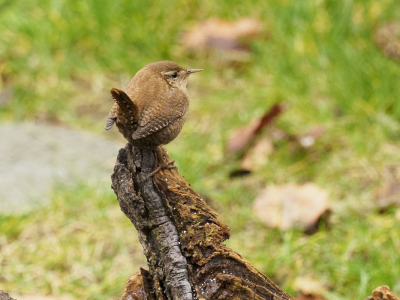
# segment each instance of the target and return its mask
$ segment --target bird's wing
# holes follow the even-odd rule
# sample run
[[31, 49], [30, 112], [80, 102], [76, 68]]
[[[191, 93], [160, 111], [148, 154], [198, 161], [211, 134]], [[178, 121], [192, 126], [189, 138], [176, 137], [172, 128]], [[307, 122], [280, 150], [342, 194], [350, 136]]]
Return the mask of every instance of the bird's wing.
[[137, 122], [138, 109], [136, 105], [129, 97], [126, 93], [119, 89], [113, 88], [110, 92], [115, 103], [112, 108], [107, 119], [105, 129], [106, 131], [112, 128], [113, 125], [117, 119], [119, 113], [124, 115], [126, 122], [133, 123]]
[[185, 114], [188, 109], [188, 105], [189, 103], [186, 97], [176, 97], [173, 92], [168, 94], [168, 95], [156, 103], [144, 108], [140, 115], [138, 126], [137, 130], [133, 133], [132, 138], [135, 139], [139, 139], [147, 136], [165, 127], [177, 119], [181, 117]]

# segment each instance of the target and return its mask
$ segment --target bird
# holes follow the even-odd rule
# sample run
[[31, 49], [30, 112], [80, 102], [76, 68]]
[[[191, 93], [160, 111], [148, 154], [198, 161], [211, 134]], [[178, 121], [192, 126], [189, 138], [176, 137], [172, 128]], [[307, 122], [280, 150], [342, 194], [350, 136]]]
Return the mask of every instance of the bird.
[[203, 69], [187, 69], [172, 61], [159, 61], [147, 65], [137, 72], [124, 91], [113, 87], [110, 92], [114, 101], [112, 108], [108, 116], [104, 130], [108, 131], [115, 125], [122, 134], [133, 146], [145, 149], [153, 149], [159, 157], [160, 164], [156, 168], [148, 177], [153, 175], [163, 168], [174, 168], [173, 161], [165, 161], [160, 146], [168, 144], [178, 136], [184, 124], [189, 108], [189, 95], [186, 86], [189, 75], [198, 72], [203, 71]]

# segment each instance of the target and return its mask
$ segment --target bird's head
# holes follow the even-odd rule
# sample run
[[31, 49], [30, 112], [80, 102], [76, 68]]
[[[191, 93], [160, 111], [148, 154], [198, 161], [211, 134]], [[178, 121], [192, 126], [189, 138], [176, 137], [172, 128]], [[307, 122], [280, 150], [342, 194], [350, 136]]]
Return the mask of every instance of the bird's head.
[[181, 66], [174, 62], [170, 61], [161, 61], [154, 63], [150, 64], [147, 66], [150, 70], [159, 74], [167, 83], [169, 85], [174, 88], [186, 88], [187, 80], [190, 74], [202, 71], [204, 69], [187, 69]]

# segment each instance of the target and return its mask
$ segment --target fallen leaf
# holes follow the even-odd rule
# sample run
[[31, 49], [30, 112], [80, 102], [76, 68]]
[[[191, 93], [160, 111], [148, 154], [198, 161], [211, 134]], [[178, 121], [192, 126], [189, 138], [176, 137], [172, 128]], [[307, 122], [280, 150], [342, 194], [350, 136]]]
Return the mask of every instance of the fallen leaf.
[[400, 22], [388, 22], [381, 27], [375, 32], [374, 37], [375, 42], [383, 52], [387, 56], [392, 59], [396, 60], [400, 62]]
[[393, 181], [395, 182], [386, 183], [382, 186], [376, 189], [375, 192], [375, 198], [378, 202], [379, 207], [381, 211], [385, 210], [388, 206], [400, 206], [400, 182], [398, 181]]
[[241, 168], [245, 170], [251, 171], [255, 170], [259, 167], [266, 164], [268, 161], [269, 157], [273, 152], [273, 144], [271, 140], [267, 137], [263, 137], [249, 150], [243, 158], [241, 162]]
[[263, 24], [259, 20], [251, 18], [245, 18], [235, 21], [230, 21], [213, 18], [195, 25], [185, 33], [182, 39], [182, 43], [189, 49], [193, 51], [201, 51], [212, 48], [215, 48], [226, 51], [250, 51], [245, 41], [253, 39], [260, 35], [263, 30]]
[[364, 299], [366, 300], [400, 300], [391, 290], [388, 286], [384, 285], [381, 286], [372, 291], [372, 295]]
[[259, 122], [257, 119], [244, 127], [237, 129], [232, 130], [226, 148], [228, 152], [233, 153], [239, 152], [241, 150], [246, 147], [255, 136], [256, 128], [257, 130]]
[[227, 144], [227, 151], [231, 153], [235, 153], [242, 150], [253, 140], [256, 135], [260, 133], [263, 128], [267, 126], [278, 116], [283, 112], [283, 104], [275, 103], [261, 118], [253, 121], [249, 124], [241, 128], [233, 130]]
[[316, 228], [321, 217], [330, 210], [330, 205], [327, 192], [322, 189], [313, 183], [308, 183], [303, 185], [289, 184], [277, 186], [270, 186], [263, 190], [256, 199], [253, 204], [253, 211], [263, 223], [270, 227], [279, 228], [282, 230], [287, 230], [294, 227], [301, 230], [310, 231]]

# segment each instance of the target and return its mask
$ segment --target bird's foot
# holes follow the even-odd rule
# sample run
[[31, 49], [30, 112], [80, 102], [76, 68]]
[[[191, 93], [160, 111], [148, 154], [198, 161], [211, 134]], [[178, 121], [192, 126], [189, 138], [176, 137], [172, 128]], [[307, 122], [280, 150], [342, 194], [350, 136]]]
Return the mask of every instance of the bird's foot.
[[166, 162], [164, 161], [152, 172], [148, 175], [146, 179], [149, 179], [147, 178], [151, 177], [161, 170], [164, 169], [170, 169], [177, 168], [174, 164], [175, 160], [173, 160]]

